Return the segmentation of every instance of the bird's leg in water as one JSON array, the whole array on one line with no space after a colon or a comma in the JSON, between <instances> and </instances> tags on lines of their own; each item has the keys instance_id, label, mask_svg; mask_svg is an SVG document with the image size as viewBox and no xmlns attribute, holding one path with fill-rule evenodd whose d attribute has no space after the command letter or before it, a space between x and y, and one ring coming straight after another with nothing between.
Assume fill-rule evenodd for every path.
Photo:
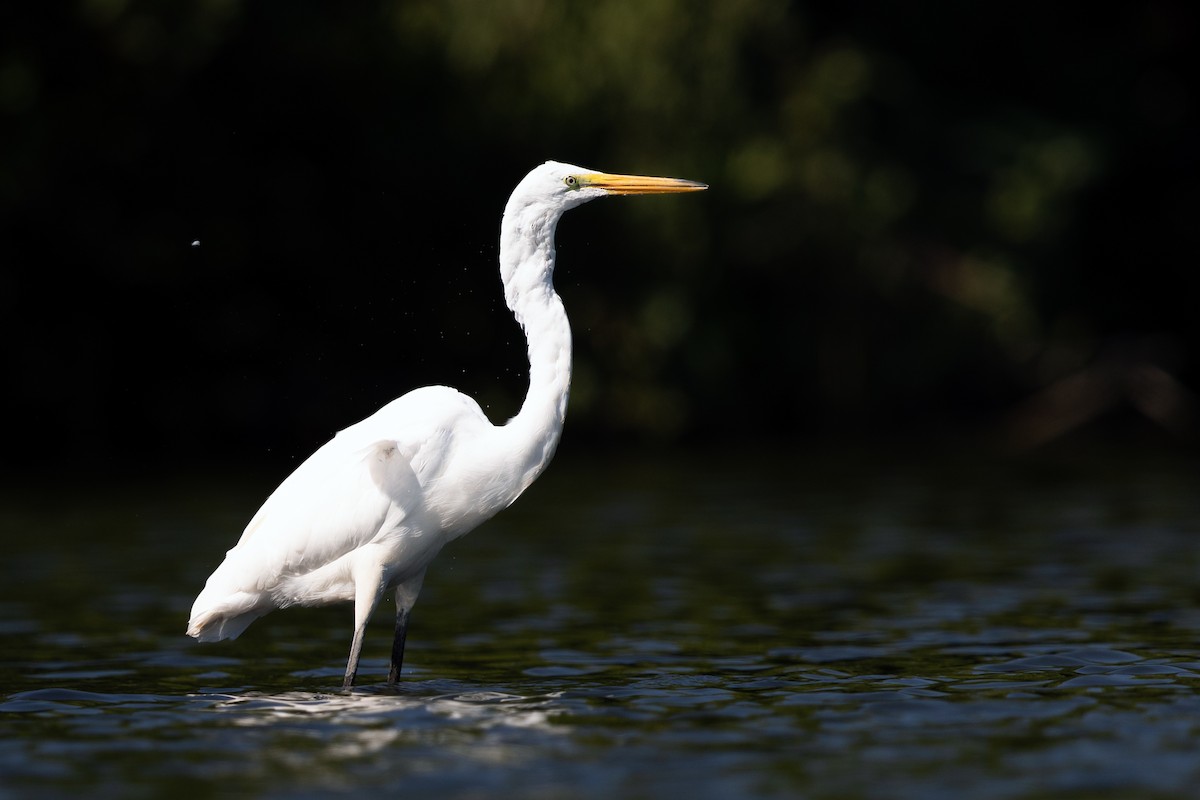
<instances>
[{"instance_id":1,"label":"bird's leg in water","mask_svg":"<svg viewBox=\"0 0 1200 800\"><path fill-rule=\"evenodd\" d=\"M394 641L392 646L391 663L388 679L389 686L396 684L401 673L410 609L402 608L397 611Z\"/></svg>"},{"instance_id":2,"label":"bird's leg in water","mask_svg":"<svg viewBox=\"0 0 1200 800\"><path fill-rule=\"evenodd\" d=\"M357 627L352 642L349 659L348 660L344 678L343 689L351 688L354 684L358 667L364 632L364 627Z\"/></svg>"},{"instance_id":3,"label":"bird's leg in water","mask_svg":"<svg viewBox=\"0 0 1200 800\"><path fill-rule=\"evenodd\" d=\"M355 581L355 628L343 683L343 688L349 688L354 685L367 624L383 592L382 575L382 567L377 564L367 564L365 569L354 575Z\"/></svg>"},{"instance_id":4,"label":"bird's leg in water","mask_svg":"<svg viewBox=\"0 0 1200 800\"><path fill-rule=\"evenodd\" d=\"M400 676L410 613L416 601L426 572L422 571L397 586L395 592L395 599L397 610L395 633L392 649L391 662L388 680L388 684L395 684Z\"/></svg>"}]
</instances>

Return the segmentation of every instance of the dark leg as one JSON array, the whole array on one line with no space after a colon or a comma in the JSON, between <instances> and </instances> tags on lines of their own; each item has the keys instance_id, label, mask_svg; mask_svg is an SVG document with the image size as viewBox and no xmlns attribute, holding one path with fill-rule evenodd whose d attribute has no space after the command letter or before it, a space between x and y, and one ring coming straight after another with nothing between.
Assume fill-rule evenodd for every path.
<instances>
[{"instance_id":1,"label":"dark leg","mask_svg":"<svg viewBox=\"0 0 1200 800\"><path fill-rule=\"evenodd\" d=\"M388 679L389 685L396 685L401 672L410 610L402 608L398 610L396 619L395 634L392 647L391 662Z\"/></svg>"},{"instance_id":2,"label":"dark leg","mask_svg":"<svg viewBox=\"0 0 1200 800\"><path fill-rule=\"evenodd\" d=\"M395 597L397 612L396 623L388 681L389 685L395 685L400 677L403 660L409 618L412 607L415 603L423 582L424 570L395 587Z\"/></svg>"}]
</instances>

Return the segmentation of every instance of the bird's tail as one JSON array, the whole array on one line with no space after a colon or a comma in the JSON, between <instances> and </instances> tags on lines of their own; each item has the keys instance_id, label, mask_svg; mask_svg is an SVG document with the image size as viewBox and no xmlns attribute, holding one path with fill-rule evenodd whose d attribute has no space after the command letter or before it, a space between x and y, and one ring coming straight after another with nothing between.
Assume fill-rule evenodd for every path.
<instances>
[{"instance_id":1,"label":"bird's tail","mask_svg":"<svg viewBox=\"0 0 1200 800\"><path fill-rule=\"evenodd\" d=\"M202 642L212 642L236 638L255 620L271 611L275 607L255 580L246 578L244 565L246 553L236 547L227 553L225 559L210 576L192 606L186 634Z\"/></svg>"},{"instance_id":2,"label":"bird's tail","mask_svg":"<svg viewBox=\"0 0 1200 800\"><path fill-rule=\"evenodd\" d=\"M258 597L243 592L244 598L240 603L235 595L211 609L201 610L194 608L189 623L187 634L202 642L214 642L226 639L236 639L253 621L269 612L272 608L254 602Z\"/></svg>"}]
</instances>

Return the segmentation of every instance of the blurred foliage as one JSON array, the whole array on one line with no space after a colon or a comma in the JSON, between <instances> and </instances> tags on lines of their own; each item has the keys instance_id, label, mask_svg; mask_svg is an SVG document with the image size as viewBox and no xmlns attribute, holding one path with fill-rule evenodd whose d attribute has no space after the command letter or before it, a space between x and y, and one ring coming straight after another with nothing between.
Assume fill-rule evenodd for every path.
<instances>
[{"instance_id":1,"label":"blurred foliage","mask_svg":"<svg viewBox=\"0 0 1200 800\"><path fill-rule=\"evenodd\" d=\"M494 271L496 227L506 195L528 168L550 157L614 171L680 175L712 184L705 196L599 203L567 217L560 231L560 285L576 330L577 366L568 439L618 435L671 441L875 436L886 431L995 430L1003 441L1033 445L1124 413L1151 420L1179 441L1191 437L1199 324L1193 311L1196 193L1195 10L1172 0L1105 8L1027 3L981 5L805 4L779 0L555 2L540 0L380 2L347 6L300 2L81 0L0 10L0 294L9 417L18 429L9 467L82 453L103 463L142 459L183 443L196 456L290 459L405 390L430 381L459 385L499 421L514 411L524 390L523 339L504 309ZM1084 384L1107 399L1084 407L1062 386L1098 370L1108 378Z\"/></svg>"}]
</instances>

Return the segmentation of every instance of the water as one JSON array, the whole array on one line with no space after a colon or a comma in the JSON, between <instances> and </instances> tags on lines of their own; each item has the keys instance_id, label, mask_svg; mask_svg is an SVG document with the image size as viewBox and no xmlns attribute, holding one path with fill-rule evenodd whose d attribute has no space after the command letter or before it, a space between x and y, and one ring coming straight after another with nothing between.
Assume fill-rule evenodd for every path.
<instances>
[{"instance_id":1,"label":"water","mask_svg":"<svg viewBox=\"0 0 1200 800\"><path fill-rule=\"evenodd\" d=\"M368 634L358 689L338 689L351 629L349 606L273 613L232 644L198 645L182 635L191 599L270 486L254 481L9 494L0 505L6 556L0 564L0 797L310 796L381 791L410 797L633 798L679 797L956 798L1192 797L1200 775L1200 592L1197 587L1200 510L1193 463L1124 453L1112 457L987 465L939 459L917 466L899 459L765 459L756 455L560 462L513 508L438 557L413 616L405 674L399 688L385 686L391 609L382 607Z\"/></svg>"}]
</instances>

